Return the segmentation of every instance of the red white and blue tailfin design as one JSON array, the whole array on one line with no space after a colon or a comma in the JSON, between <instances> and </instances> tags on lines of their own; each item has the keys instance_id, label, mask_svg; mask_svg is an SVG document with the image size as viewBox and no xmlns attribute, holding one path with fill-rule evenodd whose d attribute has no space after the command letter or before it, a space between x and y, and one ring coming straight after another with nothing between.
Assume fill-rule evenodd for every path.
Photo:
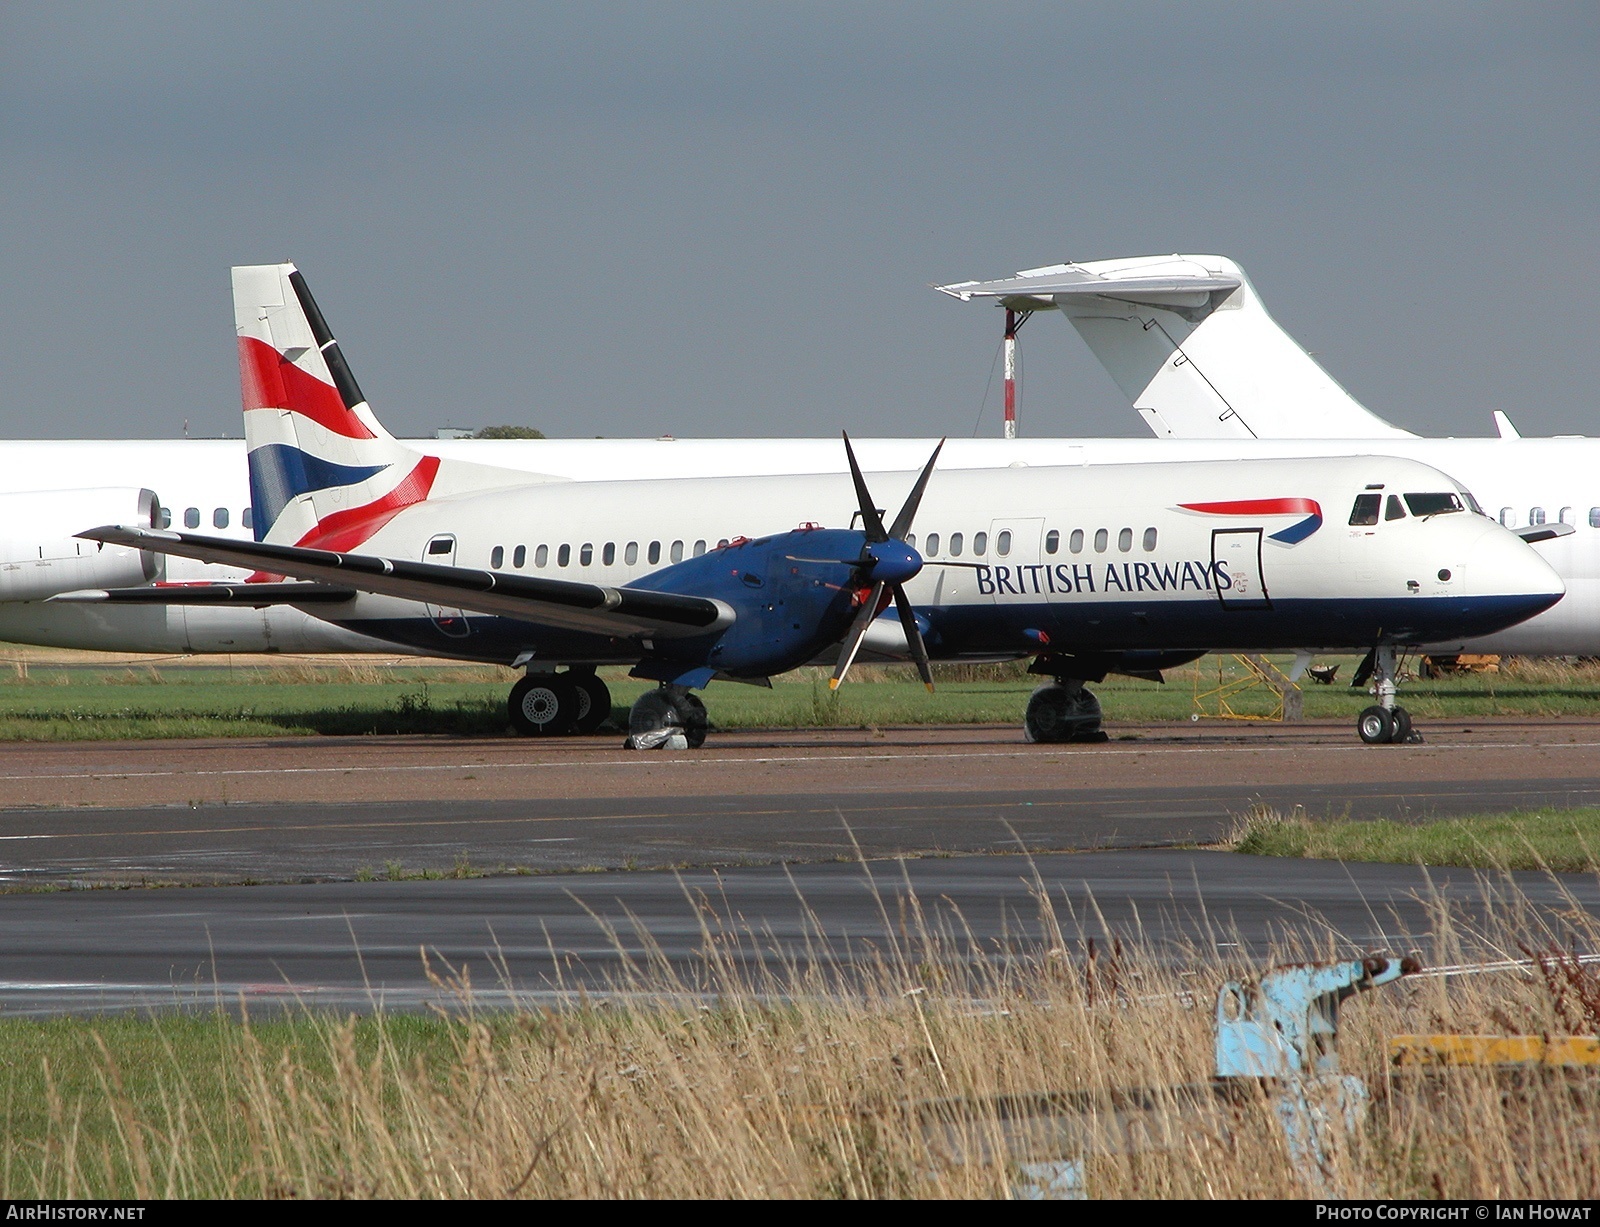
<instances>
[{"instance_id":1,"label":"red white and blue tailfin design","mask_svg":"<svg viewBox=\"0 0 1600 1227\"><path fill-rule=\"evenodd\" d=\"M354 551L396 515L431 497L501 487L540 478L463 462L444 462L406 447L391 436L372 413L302 276L292 264L235 267L232 272L254 532L257 541Z\"/></svg>"}]
</instances>

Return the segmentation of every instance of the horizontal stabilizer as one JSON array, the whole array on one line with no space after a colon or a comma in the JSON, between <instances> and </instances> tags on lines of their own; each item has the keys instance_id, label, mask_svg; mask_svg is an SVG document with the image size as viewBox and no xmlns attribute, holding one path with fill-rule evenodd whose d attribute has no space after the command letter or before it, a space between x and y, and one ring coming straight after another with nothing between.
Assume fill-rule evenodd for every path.
<instances>
[{"instance_id":1,"label":"horizontal stabilizer","mask_svg":"<svg viewBox=\"0 0 1600 1227\"><path fill-rule=\"evenodd\" d=\"M965 301L981 298L993 298L1030 308L1026 300L1038 300L1031 309L1054 307L1058 297L1082 297L1097 296L1136 301L1153 298L1159 300L1175 295L1208 294L1219 291L1230 292L1241 285L1240 277L1222 274L1104 277L1077 266L1063 265L997 280L968 282L936 287L942 292Z\"/></svg>"},{"instance_id":2,"label":"horizontal stabilizer","mask_svg":"<svg viewBox=\"0 0 1600 1227\"><path fill-rule=\"evenodd\" d=\"M711 598L503 573L314 549L122 526L106 526L77 534L82 537L225 565L243 567L349 589L413 601L447 605L482 614L504 616L538 624L601 634L682 637L711 633L733 623L735 615L731 606Z\"/></svg>"},{"instance_id":3,"label":"horizontal stabilizer","mask_svg":"<svg viewBox=\"0 0 1600 1227\"><path fill-rule=\"evenodd\" d=\"M49 600L70 603L99 603L166 606L175 605L254 607L283 604L292 605L339 603L351 600L357 594L353 588L316 583L294 582L290 583L236 583L163 584L130 588L77 590L56 595Z\"/></svg>"}]
</instances>

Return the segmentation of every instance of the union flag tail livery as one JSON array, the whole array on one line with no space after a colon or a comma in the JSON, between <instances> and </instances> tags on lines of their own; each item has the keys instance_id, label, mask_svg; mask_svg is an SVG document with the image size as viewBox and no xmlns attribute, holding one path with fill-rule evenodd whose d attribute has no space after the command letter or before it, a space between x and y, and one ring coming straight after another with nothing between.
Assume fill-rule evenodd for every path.
<instances>
[{"instance_id":1,"label":"union flag tail livery","mask_svg":"<svg viewBox=\"0 0 1600 1227\"><path fill-rule=\"evenodd\" d=\"M427 499L527 483L529 475L421 454L397 441L375 417L299 271L291 264L233 267L232 274L254 535L258 541L342 551L355 549L403 510Z\"/></svg>"}]
</instances>

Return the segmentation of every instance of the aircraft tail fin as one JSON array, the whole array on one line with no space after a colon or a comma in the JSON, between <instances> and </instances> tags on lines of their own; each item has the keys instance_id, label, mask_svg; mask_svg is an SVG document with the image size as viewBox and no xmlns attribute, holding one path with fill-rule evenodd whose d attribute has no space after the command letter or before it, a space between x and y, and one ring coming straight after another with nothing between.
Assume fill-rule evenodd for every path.
<instances>
[{"instance_id":1,"label":"aircraft tail fin","mask_svg":"<svg viewBox=\"0 0 1600 1227\"><path fill-rule=\"evenodd\" d=\"M539 478L427 455L398 442L375 417L300 272L291 264L234 267L232 275L252 509L252 528L257 540L350 552L408 506L444 494L499 487Z\"/></svg>"},{"instance_id":2,"label":"aircraft tail fin","mask_svg":"<svg viewBox=\"0 0 1600 1227\"><path fill-rule=\"evenodd\" d=\"M1176 438L1357 438L1410 437L1410 433L1383 420L1350 395L1271 317L1240 265L1222 256L1171 255L1056 265L997 281L963 283L940 288L961 299L989 298L1022 310L1056 309L1065 314L1155 435Z\"/></svg>"}]
</instances>

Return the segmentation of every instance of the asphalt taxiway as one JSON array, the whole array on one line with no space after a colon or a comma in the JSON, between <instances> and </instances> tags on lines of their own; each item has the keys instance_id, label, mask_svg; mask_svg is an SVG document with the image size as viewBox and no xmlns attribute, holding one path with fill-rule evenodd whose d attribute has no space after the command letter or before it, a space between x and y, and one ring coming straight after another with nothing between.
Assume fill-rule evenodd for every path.
<instances>
[{"instance_id":1,"label":"asphalt taxiway","mask_svg":"<svg viewBox=\"0 0 1600 1227\"><path fill-rule=\"evenodd\" d=\"M666 984L713 995L726 981L702 955L717 946L749 987L780 991L791 984L790 968L822 970L861 956L924 967L944 953L1008 950L1036 958L1056 949L1077 963L1090 937L1141 940L1183 962L1250 968L1271 957L1344 956L1379 949L1433 958L1433 907L1454 907L1458 939L1482 910L1483 879L1467 871L1246 857L1227 852L1141 850L1033 857L985 856L737 868L718 872L647 871L456 880L148 890L102 890L13 895L2 900L6 940L0 947L0 1016L194 1008L461 1008L467 1000L447 982L470 983L477 1007L548 1004L598 992L651 992ZM1556 921L1574 906L1600 911L1600 886L1591 876L1518 874L1517 892ZM942 935L935 946L924 945L918 929Z\"/></svg>"},{"instance_id":2,"label":"asphalt taxiway","mask_svg":"<svg viewBox=\"0 0 1600 1227\"><path fill-rule=\"evenodd\" d=\"M1008 728L953 728L724 734L699 753L627 754L611 740L530 741L388 738L0 746L0 882L1 886L0 1014L138 1008L244 1001L411 1006L448 997L424 972L421 951L470 972L482 1000L543 1000L571 989L612 986L647 948L696 985L706 933L742 934L742 960L759 970L827 945L844 956L896 942L912 894L952 929L957 945L1056 942L1040 921L1040 885L1073 939L1136 930L1177 948L1208 943L1253 959L1298 934L1330 949L1428 950L1430 889L1472 911L1481 882L1471 872L1258 859L1209 850L1249 806L1399 818L1600 802L1600 729L1578 719L1429 724L1424 746L1362 747L1344 724L1122 726L1105 746L1027 746ZM1519 888L1552 908L1600 909L1593 879L1522 876ZM380 880L417 873L483 873L458 880ZM145 884L164 889L38 889Z\"/></svg>"},{"instance_id":3,"label":"asphalt taxiway","mask_svg":"<svg viewBox=\"0 0 1600 1227\"><path fill-rule=\"evenodd\" d=\"M628 753L609 739L553 741L346 738L151 743L12 745L0 749L0 884L297 882L452 869L555 871L617 867L699 867L937 853L1082 850L1212 844L1225 836L1235 816L1256 804L1320 814L1399 818L1600 803L1600 727L1553 720L1431 726L1423 746L1363 747L1343 723L1244 728L1233 726L1122 726L1118 739L1100 746L1029 746L1010 728L969 728L719 735L705 750L689 753Z\"/></svg>"}]
</instances>

